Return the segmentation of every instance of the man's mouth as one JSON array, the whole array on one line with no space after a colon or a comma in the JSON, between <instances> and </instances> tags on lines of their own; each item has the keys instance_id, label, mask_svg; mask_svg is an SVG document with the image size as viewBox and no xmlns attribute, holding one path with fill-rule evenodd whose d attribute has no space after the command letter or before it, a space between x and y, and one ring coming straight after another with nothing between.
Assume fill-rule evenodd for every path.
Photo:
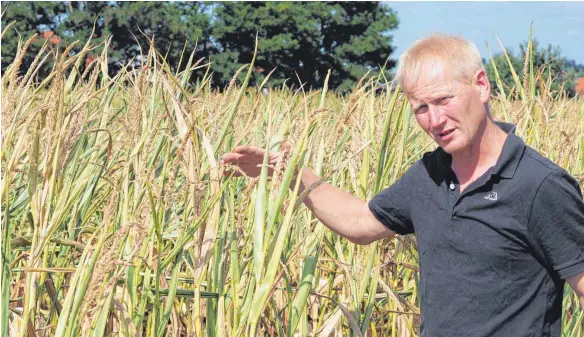
<instances>
[{"instance_id":1,"label":"man's mouth","mask_svg":"<svg viewBox=\"0 0 584 337\"><path fill-rule=\"evenodd\" d=\"M444 137L448 135L454 131L454 129L449 129L451 130L447 130L439 134L441 136L439 137Z\"/></svg>"}]
</instances>

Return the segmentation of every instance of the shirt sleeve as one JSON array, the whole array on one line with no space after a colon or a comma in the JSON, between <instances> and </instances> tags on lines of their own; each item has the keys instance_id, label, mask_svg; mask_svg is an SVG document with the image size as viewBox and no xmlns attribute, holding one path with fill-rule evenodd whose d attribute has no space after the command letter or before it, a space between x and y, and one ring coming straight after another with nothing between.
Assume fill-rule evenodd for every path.
<instances>
[{"instance_id":1,"label":"shirt sleeve","mask_svg":"<svg viewBox=\"0 0 584 337\"><path fill-rule=\"evenodd\" d=\"M415 177L418 169L416 165L412 165L400 179L390 186L386 188L373 197L368 203L369 208L373 215L384 225L397 234L403 235L415 233L410 214L411 200L414 190Z\"/></svg>"},{"instance_id":2,"label":"shirt sleeve","mask_svg":"<svg viewBox=\"0 0 584 337\"><path fill-rule=\"evenodd\" d=\"M555 270L562 279L584 272L584 204L579 186L575 179L562 169L558 169L546 177L537 190L528 222L528 228L530 233L540 245L550 266Z\"/></svg>"}]
</instances>

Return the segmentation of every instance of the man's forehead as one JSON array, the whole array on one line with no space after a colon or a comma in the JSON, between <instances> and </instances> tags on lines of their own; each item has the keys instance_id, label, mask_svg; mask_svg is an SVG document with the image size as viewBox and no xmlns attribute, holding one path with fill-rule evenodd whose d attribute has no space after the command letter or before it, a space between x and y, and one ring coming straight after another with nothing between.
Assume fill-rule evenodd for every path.
<instances>
[{"instance_id":1,"label":"man's forehead","mask_svg":"<svg viewBox=\"0 0 584 337\"><path fill-rule=\"evenodd\" d=\"M420 100L426 100L430 99L437 98L445 94L451 94L456 91L456 81L451 78L440 77L436 77L414 82L412 86L407 91L406 95L408 99L411 103L416 102Z\"/></svg>"},{"instance_id":2,"label":"man's forehead","mask_svg":"<svg viewBox=\"0 0 584 337\"><path fill-rule=\"evenodd\" d=\"M435 66L430 66L423 68L415 75L415 79L412 82L413 85L419 88L425 87L429 85L438 84L442 84L452 82L454 78L453 73L449 68L441 65L437 65Z\"/></svg>"},{"instance_id":3,"label":"man's forehead","mask_svg":"<svg viewBox=\"0 0 584 337\"><path fill-rule=\"evenodd\" d=\"M447 66L441 63L431 62L423 63L416 69L415 74L411 74L410 79L406 81L407 85L406 91L409 93L408 96L419 91L431 90L432 91L442 89L451 89L454 82L454 72Z\"/></svg>"}]
</instances>

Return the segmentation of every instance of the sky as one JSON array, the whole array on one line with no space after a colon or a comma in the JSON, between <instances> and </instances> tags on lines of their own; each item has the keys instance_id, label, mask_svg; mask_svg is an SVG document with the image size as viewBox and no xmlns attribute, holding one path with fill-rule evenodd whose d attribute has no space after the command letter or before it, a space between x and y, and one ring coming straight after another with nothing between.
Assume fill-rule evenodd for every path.
<instances>
[{"instance_id":1,"label":"sky","mask_svg":"<svg viewBox=\"0 0 584 337\"><path fill-rule=\"evenodd\" d=\"M507 49L517 53L522 42L528 40L531 20L533 22L533 35L545 48L549 44L560 47L561 55L584 65L584 2L408 2L384 1L396 11L400 22L398 29L391 32L393 36L393 44L397 49L392 58L397 59L415 40L433 32L459 35L473 42L479 49L483 58L489 58L485 43L487 42L492 55L503 52L494 35L498 36Z\"/></svg>"}]
</instances>

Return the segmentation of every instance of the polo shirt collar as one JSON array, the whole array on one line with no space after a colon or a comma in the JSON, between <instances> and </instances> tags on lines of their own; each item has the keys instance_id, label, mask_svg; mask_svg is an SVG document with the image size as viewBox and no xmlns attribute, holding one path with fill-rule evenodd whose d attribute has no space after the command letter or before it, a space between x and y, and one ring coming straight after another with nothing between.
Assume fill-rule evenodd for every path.
<instances>
[{"instance_id":1,"label":"polo shirt collar","mask_svg":"<svg viewBox=\"0 0 584 337\"><path fill-rule=\"evenodd\" d=\"M516 126L514 124L502 122L495 122L502 130L508 134L502 149L502 151L495 165L490 170L492 175L496 175L505 178L512 178L516 171L526 146L522 139L515 135ZM442 148L438 148L438 172L445 173L449 171L452 160L452 156L444 151Z\"/></svg>"},{"instance_id":2,"label":"polo shirt collar","mask_svg":"<svg viewBox=\"0 0 584 337\"><path fill-rule=\"evenodd\" d=\"M499 127L508 134L508 136L503 146L502 151L495 165L492 170L492 174L498 175L504 178L512 178L516 171L526 146L522 139L515 135L516 126L510 123L496 122Z\"/></svg>"}]
</instances>

